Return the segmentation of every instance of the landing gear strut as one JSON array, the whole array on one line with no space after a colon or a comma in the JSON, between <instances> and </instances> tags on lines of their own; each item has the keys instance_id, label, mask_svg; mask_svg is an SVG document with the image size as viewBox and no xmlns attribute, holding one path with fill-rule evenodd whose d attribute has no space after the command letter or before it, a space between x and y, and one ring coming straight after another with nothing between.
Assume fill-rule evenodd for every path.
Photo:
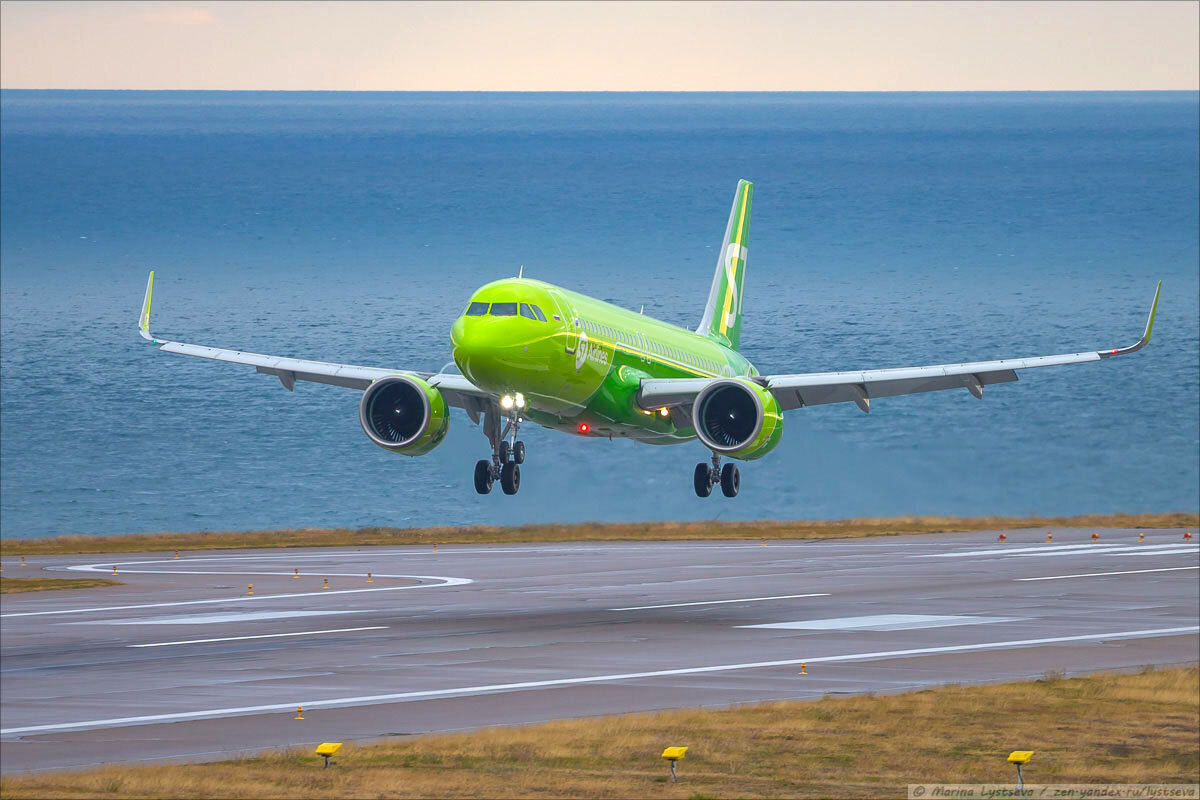
<instances>
[{"instance_id":1,"label":"landing gear strut","mask_svg":"<svg viewBox=\"0 0 1200 800\"><path fill-rule=\"evenodd\" d=\"M520 464L524 463L526 451L524 442L516 439L522 420L520 409L514 408L505 411L506 424L501 430L501 410L494 406L484 413L484 430L492 447L492 459L481 459L475 464L474 483L477 493L489 494L498 479L504 494L513 495L519 491L521 480Z\"/></svg>"},{"instance_id":2,"label":"landing gear strut","mask_svg":"<svg viewBox=\"0 0 1200 800\"><path fill-rule=\"evenodd\" d=\"M736 464L728 463L722 468L719 455L714 453L711 460L711 465L702 462L696 465L694 473L694 488L698 497L706 497L710 495L714 486L719 483L723 494L727 497L734 497L740 492L740 473Z\"/></svg>"}]
</instances>

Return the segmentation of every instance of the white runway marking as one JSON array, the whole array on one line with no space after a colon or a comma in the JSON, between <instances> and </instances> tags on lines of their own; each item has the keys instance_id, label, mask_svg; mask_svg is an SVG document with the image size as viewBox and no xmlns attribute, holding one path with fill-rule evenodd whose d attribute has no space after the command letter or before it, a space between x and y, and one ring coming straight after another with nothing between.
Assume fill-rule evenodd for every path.
<instances>
[{"instance_id":1,"label":"white runway marking","mask_svg":"<svg viewBox=\"0 0 1200 800\"><path fill-rule=\"evenodd\" d=\"M115 727L273 712L291 712L298 706L308 709L368 705L413 700L517 691L538 688L612 682L627 680L789 666L801 664L845 662L1024 647L1071 642L1113 640L1196 633L1200 631L1200 626L1128 631L1046 638L825 656L817 656L780 660L531 681L315 700L299 700L283 703L182 712L0 729L0 735L7 736L56 732L89 728Z\"/></svg>"},{"instance_id":2,"label":"white runway marking","mask_svg":"<svg viewBox=\"0 0 1200 800\"><path fill-rule=\"evenodd\" d=\"M890 631L1019 621L1024 618L1012 618L894 614L879 615L785 622L734 626L740 628L807 630L859 631Z\"/></svg>"},{"instance_id":3,"label":"white runway marking","mask_svg":"<svg viewBox=\"0 0 1200 800\"><path fill-rule=\"evenodd\" d=\"M244 640L329 634L337 633L385 629L389 626L369 626L365 627L347 628L312 631L254 635L202 639L128 645L129 648L145 648L204 643Z\"/></svg>"},{"instance_id":4,"label":"white runway marking","mask_svg":"<svg viewBox=\"0 0 1200 800\"><path fill-rule=\"evenodd\" d=\"M1157 544L1106 542L1089 543L1066 545L1047 544L1040 546L1005 548L997 548L959 552L911 555L912 558L966 558L1002 555L1021 557L1050 557L1092 554L1101 554L1118 556L1133 555L1151 555L1192 552L1197 550L1198 545L1178 543Z\"/></svg>"},{"instance_id":5,"label":"white runway marking","mask_svg":"<svg viewBox=\"0 0 1200 800\"><path fill-rule=\"evenodd\" d=\"M1019 547L1004 547L982 550L975 550L963 552L924 554L913 555L912 558L953 558L974 557L992 555L1012 555L1030 552L1041 554L1053 552L1069 552L1089 549L1096 550L1100 545L1090 543L1065 545L1047 544L1041 546Z\"/></svg>"},{"instance_id":6,"label":"white runway marking","mask_svg":"<svg viewBox=\"0 0 1200 800\"><path fill-rule=\"evenodd\" d=\"M441 583L420 584L407 586L344 590L320 590L311 592L268 595L244 595L228 598L167 602L118 606L8 613L0 614L0 618L84 613L207 604L255 601L317 596L324 597L344 594L395 591L462 585L473 583L471 579L449 577L408 575L400 577L417 580L441 581Z\"/></svg>"},{"instance_id":7,"label":"white runway marking","mask_svg":"<svg viewBox=\"0 0 1200 800\"><path fill-rule=\"evenodd\" d=\"M1141 547L1135 547L1124 553L1116 554L1117 555L1145 556L1154 555L1162 555L1194 553L1200 552L1200 545L1177 544L1179 545L1163 545L1143 548Z\"/></svg>"},{"instance_id":8,"label":"white runway marking","mask_svg":"<svg viewBox=\"0 0 1200 800\"><path fill-rule=\"evenodd\" d=\"M1039 581L1065 579L1072 578L1135 574L1200 569L1200 566L1188 566L1184 567L1179 567L1121 571L1065 575L1014 579L1018 581Z\"/></svg>"},{"instance_id":9,"label":"white runway marking","mask_svg":"<svg viewBox=\"0 0 1200 800\"><path fill-rule=\"evenodd\" d=\"M374 610L303 610L285 611L244 612L231 612L200 614L192 614L124 619L113 619L60 623L70 625L159 625L163 624L193 625L256 621L271 619L281 619L301 617L351 614L374 613Z\"/></svg>"},{"instance_id":10,"label":"white runway marking","mask_svg":"<svg viewBox=\"0 0 1200 800\"><path fill-rule=\"evenodd\" d=\"M692 606L752 602L785 599L830 596L829 593L811 593L809 594L802 594L764 597L736 599L692 602L632 607L613 608L607 610L614 611L623 611Z\"/></svg>"}]
</instances>

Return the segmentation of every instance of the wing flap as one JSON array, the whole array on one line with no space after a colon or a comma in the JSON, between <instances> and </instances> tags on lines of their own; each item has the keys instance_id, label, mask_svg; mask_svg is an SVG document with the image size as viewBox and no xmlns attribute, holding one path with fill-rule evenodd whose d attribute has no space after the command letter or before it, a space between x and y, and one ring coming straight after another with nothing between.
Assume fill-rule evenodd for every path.
<instances>
[{"instance_id":1,"label":"wing flap","mask_svg":"<svg viewBox=\"0 0 1200 800\"><path fill-rule=\"evenodd\" d=\"M1017 381L1018 377L1014 369L1005 369L944 374L935 369L928 373L901 377L875 378L871 372L851 373L828 373L825 379L815 380L819 375L774 376L768 380L768 388L780 403L781 407L786 410L807 406L843 402L855 402L861 405L863 400L959 388L974 389L981 392L983 386L999 383ZM903 370L910 373L914 370Z\"/></svg>"},{"instance_id":2,"label":"wing flap","mask_svg":"<svg viewBox=\"0 0 1200 800\"><path fill-rule=\"evenodd\" d=\"M359 389L365 389L373 381L386 376L400 374L415 374L407 371L383 369L282 357L168 341L163 343L160 349L166 352L188 355L256 367L258 372L287 378L281 373L292 373L295 380L304 380Z\"/></svg>"}]
</instances>

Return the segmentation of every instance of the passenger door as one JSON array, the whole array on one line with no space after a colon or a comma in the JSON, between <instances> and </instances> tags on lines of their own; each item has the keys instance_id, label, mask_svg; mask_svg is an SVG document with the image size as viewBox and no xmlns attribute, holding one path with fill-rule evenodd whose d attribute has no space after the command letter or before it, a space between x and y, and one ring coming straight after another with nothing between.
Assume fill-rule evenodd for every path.
<instances>
[{"instance_id":1,"label":"passenger door","mask_svg":"<svg viewBox=\"0 0 1200 800\"><path fill-rule=\"evenodd\" d=\"M556 292L549 292L550 296L554 300L558 313L566 324L565 351L572 354L576 352L579 335L579 328L578 321L570 305Z\"/></svg>"}]
</instances>

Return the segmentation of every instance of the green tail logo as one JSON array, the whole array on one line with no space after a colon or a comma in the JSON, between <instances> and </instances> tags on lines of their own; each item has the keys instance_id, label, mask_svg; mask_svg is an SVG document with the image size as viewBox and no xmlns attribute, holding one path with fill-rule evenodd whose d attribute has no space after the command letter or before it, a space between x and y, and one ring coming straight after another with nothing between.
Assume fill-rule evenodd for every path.
<instances>
[{"instance_id":1,"label":"green tail logo","mask_svg":"<svg viewBox=\"0 0 1200 800\"><path fill-rule=\"evenodd\" d=\"M753 193L753 184L745 180L739 180L704 314L696 332L710 337L735 350L739 348L745 270L748 253L749 224Z\"/></svg>"}]
</instances>

